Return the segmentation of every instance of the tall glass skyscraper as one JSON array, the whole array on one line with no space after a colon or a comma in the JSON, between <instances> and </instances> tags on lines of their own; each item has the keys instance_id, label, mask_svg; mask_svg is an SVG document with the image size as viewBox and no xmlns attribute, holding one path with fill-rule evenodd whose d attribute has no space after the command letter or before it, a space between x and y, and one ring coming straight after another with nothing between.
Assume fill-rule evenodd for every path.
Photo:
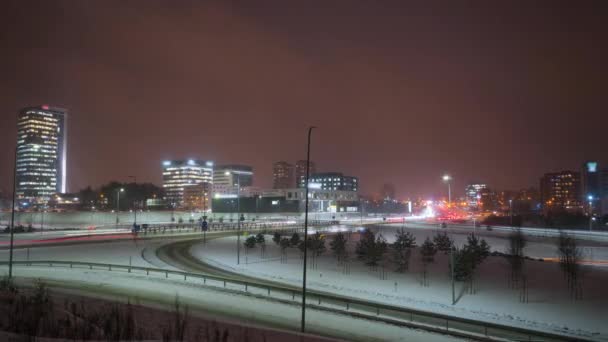
<instances>
[{"instance_id":1,"label":"tall glass skyscraper","mask_svg":"<svg viewBox=\"0 0 608 342\"><path fill-rule=\"evenodd\" d=\"M20 200L35 204L42 204L47 202L55 193L66 193L67 131L67 111L63 109L50 107L46 104L39 107L30 107L22 109L18 114L17 123L17 136L16 179L17 195Z\"/></svg>"}]
</instances>

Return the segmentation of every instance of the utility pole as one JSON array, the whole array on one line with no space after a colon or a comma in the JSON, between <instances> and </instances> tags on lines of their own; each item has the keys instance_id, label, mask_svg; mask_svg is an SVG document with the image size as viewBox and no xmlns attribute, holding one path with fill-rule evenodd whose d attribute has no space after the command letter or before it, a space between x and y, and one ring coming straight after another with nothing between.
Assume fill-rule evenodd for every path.
<instances>
[{"instance_id":1,"label":"utility pole","mask_svg":"<svg viewBox=\"0 0 608 342\"><path fill-rule=\"evenodd\" d=\"M137 199L136 197L134 204L134 228L136 227L137 223ZM135 186L136 187L137 187L137 183L136 176L128 176L128 177L133 179ZM137 197L137 192L135 194Z\"/></svg>"},{"instance_id":2,"label":"utility pole","mask_svg":"<svg viewBox=\"0 0 608 342\"><path fill-rule=\"evenodd\" d=\"M510 225L512 229L513 226L513 214L512 199L509 200L510 210Z\"/></svg>"},{"instance_id":3,"label":"utility pole","mask_svg":"<svg viewBox=\"0 0 608 342\"><path fill-rule=\"evenodd\" d=\"M308 131L307 152L307 163L305 187L305 205L304 228L304 251L303 274L302 297L302 305L301 328L301 332L304 333L305 329L306 288L307 262L307 241L308 225L309 187L310 155L311 137L312 131L315 127L310 126Z\"/></svg>"},{"instance_id":4,"label":"utility pole","mask_svg":"<svg viewBox=\"0 0 608 342\"><path fill-rule=\"evenodd\" d=\"M450 255L451 275L452 295L452 305L456 304L455 303L455 286L454 261L454 252L455 248L456 247L452 246Z\"/></svg>"},{"instance_id":5,"label":"utility pole","mask_svg":"<svg viewBox=\"0 0 608 342\"><path fill-rule=\"evenodd\" d=\"M592 231L593 217L593 196L591 195L588 196L589 204L589 231Z\"/></svg>"},{"instance_id":6,"label":"utility pole","mask_svg":"<svg viewBox=\"0 0 608 342\"><path fill-rule=\"evenodd\" d=\"M241 224L240 203L240 175L236 173L237 181L237 223L237 265L241 264L240 263L240 244L241 228Z\"/></svg>"},{"instance_id":7,"label":"utility pole","mask_svg":"<svg viewBox=\"0 0 608 342\"><path fill-rule=\"evenodd\" d=\"M16 194L16 187L17 181L16 177L17 169L17 147L16 145L14 155L14 162L13 185L13 190L12 207L11 218L10 237L10 241L9 264L9 269L8 278L11 279L12 277L12 269L14 242L14 224L15 216Z\"/></svg>"}]
</instances>

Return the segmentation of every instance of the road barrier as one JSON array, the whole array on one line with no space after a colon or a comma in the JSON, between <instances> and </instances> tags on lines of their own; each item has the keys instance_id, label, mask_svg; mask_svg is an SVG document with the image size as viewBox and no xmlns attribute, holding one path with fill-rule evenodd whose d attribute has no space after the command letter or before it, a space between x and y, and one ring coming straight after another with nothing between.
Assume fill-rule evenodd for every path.
<instances>
[{"instance_id":1,"label":"road barrier","mask_svg":"<svg viewBox=\"0 0 608 342\"><path fill-rule=\"evenodd\" d=\"M327 311L359 318L385 322L391 324L421 329L438 333L484 341L594 341L584 337L559 334L453 316L369 301L310 290L307 294L307 307ZM171 278L186 281L202 281L202 285L219 288L295 305L300 304L301 300L301 292L294 288L235 279L229 277L137 266L69 261L61 261L45 260L43 261L14 261L12 265L30 267L62 267L71 269L80 268L91 270L135 273L148 276L159 276L167 279ZM7 262L0 262L0 265L7 265Z\"/></svg>"}]
</instances>

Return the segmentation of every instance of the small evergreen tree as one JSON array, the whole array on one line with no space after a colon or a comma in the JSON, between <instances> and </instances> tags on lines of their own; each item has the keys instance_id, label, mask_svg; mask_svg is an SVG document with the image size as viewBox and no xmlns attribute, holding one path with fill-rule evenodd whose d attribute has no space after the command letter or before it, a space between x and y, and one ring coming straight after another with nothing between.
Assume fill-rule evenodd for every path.
<instances>
[{"instance_id":1,"label":"small evergreen tree","mask_svg":"<svg viewBox=\"0 0 608 342\"><path fill-rule=\"evenodd\" d=\"M264 257L266 248L265 239L265 238L264 234L260 232L260 233L257 234L255 238L256 239L256 243L260 245L261 247L260 251L262 259Z\"/></svg>"},{"instance_id":2,"label":"small evergreen tree","mask_svg":"<svg viewBox=\"0 0 608 342\"><path fill-rule=\"evenodd\" d=\"M330 248L337 259L339 263L340 262L344 261L344 257L346 253L346 245L347 241L343 233L342 232L338 232L330 243Z\"/></svg>"},{"instance_id":3,"label":"small evergreen tree","mask_svg":"<svg viewBox=\"0 0 608 342\"><path fill-rule=\"evenodd\" d=\"M427 272L428 268L428 263L433 262L435 254L437 253L437 249L435 245L428 236L421 247L420 252L423 266L423 270L422 272L423 278L422 282L423 286L428 286Z\"/></svg>"},{"instance_id":4,"label":"small evergreen tree","mask_svg":"<svg viewBox=\"0 0 608 342\"><path fill-rule=\"evenodd\" d=\"M451 248L453 247L453 241L448 235L445 231L441 233L435 234L433 238L433 242L435 245L437 250L442 252L445 254L449 253Z\"/></svg>"},{"instance_id":5,"label":"small evergreen tree","mask_svg":"<svg viewBox=\"0 0 608 342\"><path fill-rule=\"evenodd\" d=\"M284 262L286 255L286 251L291 245L290 240L287 238L284 237L280 239L279 246L281 250L281 261Z\"/></svg>"},{"instance_id":6,"label":"small evergreen tree","mask_svg":"<svg viewBox=\"0 0 608 342\"><path fill-rule=\"evenodd\" d=\"M252 235L248 237L247 238L243 243L247 250L250 249L254 248L256 243L256 237Z\"/></svg>"},{"instance_id":7,"label":"small evergreen tree","mask_svg":"<svg viewBox=\"0 0 608 342\"><path fill-rule=\"evenodd\" d=\"M361 236L356 246L355 252L358 259L363 260L370 254L370 251L374 249L375 245L375 236L373 232L369 230L365 230Z\"/></svg>"},{"instance_id":8,"label":"small evergreen tree","mask_svg":"<svg viewBox=\"0 0 608 342\"><path fill-rule=\"evenodd\" d=\"M279 245L282 237L280 232L278 231L276 231L273 236L273 242L277 245Z\"/></svg>"},{"instance_id":9,"label":"small evergreen tree","mask_svg":"<svg viewBox=\"0 0 608 342\"><path fill-rule=\"evenodd\" d=\"M264 244L265 242L265 237L263 233L258 233L255 238L256 239L256 243L260 244Z\"/></svg>"},{"instance_id":10,"label":"small evergreen tree","mask_svg":"<svg viewBox=\"0 0 608 342\"><path fill-rule=\"evenodd\" d=\"M290 242L291 246L295 247L299 246L301 240L299 234L297 233L293 233L293 235L291 237Z\"/></svg>"},{"instance_id":11,"label":"small evergreen tree","mask_svg":"<svg viewBox=\"0 0 608 342\"><path fill-rule=\"evenodd\" d=\"M415 238L411 232L405 232L402 228L397 232L395 241L392 245L394 252L394 260L397 265L397 272L406 272L409 268L409 264L412 248L416 247L415 246Z\"/></svg>"}]
</instances>

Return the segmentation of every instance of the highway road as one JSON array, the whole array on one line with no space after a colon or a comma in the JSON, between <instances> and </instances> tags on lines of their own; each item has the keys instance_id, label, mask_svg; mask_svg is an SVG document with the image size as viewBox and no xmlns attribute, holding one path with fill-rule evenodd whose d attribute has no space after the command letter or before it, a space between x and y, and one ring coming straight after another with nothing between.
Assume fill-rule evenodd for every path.
<instances>
[{"instance_id":1,"label":"highway road","mask_svg":"<svg viewBox=\"0 0 608 342\"><path fill-rule=\"evenodd\" d=\"M264 299L234 292L177 280L173 277L147 277L141 274L122 272L109 272L105 270L80 268L57 268L16 266L15 271L16 277L29 278L40 278L48 282L52 286L80 294L103 296L112 295L123 298L128 297L142 303L170 305L176 294L194 310L198 310L207 314L216 314L221 318L236 319L243 323L254 324L297 331L299 320L299 305L295 303ZM16 248L14 260L23 261L47 260L114 263L116 264L177 270L175 266L168 264L157 256L157 250L166 244L181 243L193 236L169 237L170 238L103 242L99 243L75 244L68 246L41 246L29 248ZM453 337L405 327L393 324L386 324L379 320L360 319L352 315L345 315L325 310L317 310L312 308L308 310L309 331L321 335L357 341L408 340L451 341ZM230 232L209 233L210 239L231 234ZM0 260L6 260L8 251L0 249Z\"/></svg>"}]
</instances>

